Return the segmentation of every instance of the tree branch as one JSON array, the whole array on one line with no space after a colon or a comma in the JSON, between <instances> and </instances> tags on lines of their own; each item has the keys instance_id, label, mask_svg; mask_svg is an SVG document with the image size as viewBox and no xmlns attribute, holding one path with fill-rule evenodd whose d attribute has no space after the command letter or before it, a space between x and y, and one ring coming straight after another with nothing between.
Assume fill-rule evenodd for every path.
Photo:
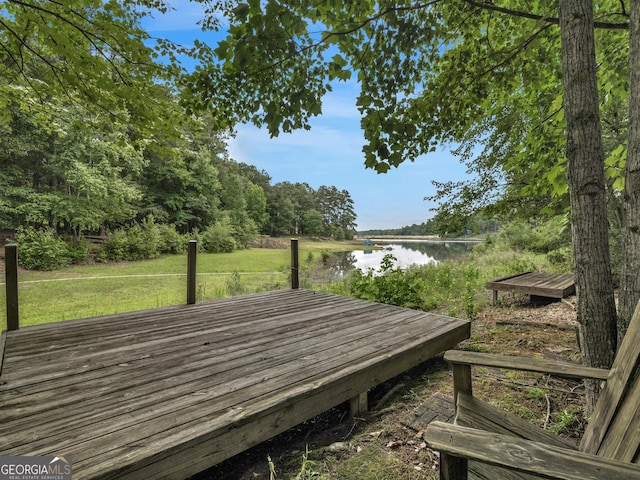
<instances>
[{"instance_id":1,"label":"tree branch","mask_svg":"<svg viewBox=\"0 0 640 480\"><path fill-rule=\"evenodd\" d=\"M486 1L468 0L463 0L467 3L475 7L487 10L495 11L513 16L535 20L539 21L540 20L553 24L559 24L559 18L535 14L498 6ZM627 30L629 29L629 22L624 22L620 23L612 22L594 21L594 28ZM626 16L623 8L623 11L620 15Z\"/></svg>"},{"instance_id":2,"label":"tree branch","mask_svg":"<svg viewBox=\"0 0 640 480\"><path fill-rule=\"evenodd\" d=\"M441 2L443 0L432 0L428 2L406 7L388 7L372 17L369 17L356 24L352 27L345 30L328 32L318 41L300 48L273 64L253 72L253 74L258 74L271 69L286 62L288 60L295 57L308 50L316 48L325 43L331 38L335 36L345 36L357 31L365 26L378 20L392 11L400 12L401 11L409 11L422 9Z\"/></svg>"}]
</instances>

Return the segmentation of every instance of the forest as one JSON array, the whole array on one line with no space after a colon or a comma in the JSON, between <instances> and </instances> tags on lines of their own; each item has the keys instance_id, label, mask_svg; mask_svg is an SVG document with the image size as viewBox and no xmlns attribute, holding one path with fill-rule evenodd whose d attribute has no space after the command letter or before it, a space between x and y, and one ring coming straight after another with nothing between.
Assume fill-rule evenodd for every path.
<instances>
[{"instance_id":1,"label":"forest","mask_svg":"<svg viewBox=\"0 0 640 480\"><path fill-rule=\"evenodd\" d=\"M62 101L53 126L42 125L11 103L10 116L0 136L0 170L0 229L8 236L15 231L22 240L54 236L79 244L85 236L107 241L108 248L117 242L122 233L161 228L165 239L181 235L202 237L206 250L213 252L249 247L260 235L312 235L343 239L354 234L356 218L350 192L326 185L313 190L307 183L272 182L269 174L251 165L236 162L226 153L225 136L211 129L205 120L185 117L180 130L162 141L141 137L124 124L110 122L109 115L90 114L76 105ZM106 248L106 254L112 259L148 257L158 253L157 249L136 254ZM173 243L166 251L181 250L184 242Z\"/></svg>"},{"instance_id":2,"label":"forest","mask_svg":"<svg viewBox=\"0 0 640 480\"><path fill-rule=\"evenodd\" d=\"M211 252L246 248L263 235L309 235L342 239L352 236L356 227L354 204L349 192L326 184L313 189L308 183L273 182L268 172L229 158L226 143L234 129L221 126L206 109L196 111L182 103L179 80L186 72L176 58L178 54L197 55L183 46L152 37L140 26L144 17L168 11L168 2L109 2L105 9L100 2L6 2L0 8L1 69L0 86L0 238L36 246L31 264L27 248L21 248L23 266L48 269L88 257L87 237L107 244L99 260L139 259L182 249L189 238L201 239L201 247ZM60 260L44 266L40 260L43 250Z\"/></svg>"}]
</instances>

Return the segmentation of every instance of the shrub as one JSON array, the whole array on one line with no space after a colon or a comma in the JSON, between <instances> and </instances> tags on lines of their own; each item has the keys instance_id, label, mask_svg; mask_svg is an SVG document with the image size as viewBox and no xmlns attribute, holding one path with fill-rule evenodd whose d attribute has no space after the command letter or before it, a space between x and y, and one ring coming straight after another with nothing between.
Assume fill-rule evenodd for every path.
<instances>
[{"instance_id":1,"label":"shrub","mask_svg":"<svg viewBox=\"0 0 640 480\"><path fill-rule=\"evenodd\" d=\"M159 248L160 253L178 254L183 253L186 251L189 239L189 236L180 234L176 230L174 225L160 224L162 225L157 225L158 233L160 241Z\"/></svg>"},{"instance_id":2,"label":"shrub","mask_svg":"<svg viewBox=\"0 0 640 480\"><path fill-rule=\"evenodd\" d=\"M524 222L514 222L503 227L497 236L499 242L517 250L524 250L544 254L570 244L569 230L565 228L563 218L559 217L535 226Z\"/></svg>"},{"instance_id":3,"label":"shrub","mask_svg":"<svg viewBox=\"0 0 640 480\"><path fill-rule=\"evenodd\" d=\"M72 263L80 263L86 261L89 257L90 246L90 242L84 237L79 238L74 240L71 244L67 246L70 259Z\"/></svg>"},{"instance_id":4,"label":"shrub","mask_svg":"<svg viewBox=\"0 0 640 480\"><path fill-rule=\"evenodd\" d=\"M227 222L216 222L200 235L200 237L204 251L211 253L231 253L236 247L236 242L233 236L234 230Z\"/></svg>"},{"instance_id":5,"label":"shrub","mask_svg":"<svg viewBox=\"0 0 640 480\"><path fill-rule=\"evenodd\" d=\"M395 257L389 254L384 256L378 271L371 269L365 274L358 270L351 276L347 286L353 297L394 305L427 310L431 305L427 305L424 294L426 287L422 279L410 270L406 271L394 267Z\"/></svg>"},{"instance_id":6,"label":"shrub","mask_svg":"<svg viewBox=\"0 0 640 480\"><path fill-rule=\"evenodd\" d=\"M137 224L127 230L123 229L118 229L113 232L108 234L105 242L104 251L107 259L115 261L135 261L149 259L157 257L161 253L162 241L161 229L154 221L151 215L141 225Z\"/></svg>"},{"instance_id":7,"label":"shrub","mask_svg":"<svg viewBox=\"0 0 640 480\"><path fill-rule=\"evenodd\" d=\"M128 259L129 251L129 244L126 230L118 229L113 232L108 232L105 242L103 251L107 260L120 261Z\"/></svg>"},{"instance_id":8,"label":"shrub","mask_svg":"<svg viewBox=\"0 0 640 480\"><path fill-rule=\"evenodd\" d=\"M19 247L19 263L24 269L49 271L65 267L71 263L72 257L65 242L55 236L53 230L49 229L37 230L31 227L29 227L18 232L16 237Z\"/></svg>"},{"instance_id":9,"label":"shrub","mask_svg":"<svg viewBox=\"0 0 640 480\"><path fill-rule=\"evenodd\" d=\"M566 246L558 249L553 250L547 253L546 256L550 264L562 271L573 271L573 263L572 250L571 246Z\"/></svg>"}]
</instances>

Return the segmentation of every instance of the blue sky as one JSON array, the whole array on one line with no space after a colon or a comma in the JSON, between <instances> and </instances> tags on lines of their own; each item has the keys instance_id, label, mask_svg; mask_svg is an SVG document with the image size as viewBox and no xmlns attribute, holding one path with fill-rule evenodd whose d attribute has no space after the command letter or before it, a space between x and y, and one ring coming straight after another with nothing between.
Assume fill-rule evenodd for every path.
<instances>
[{"instance_id":1,"label":"blue sky","mask_svg":"<svg viewBox=\"0 0 640 480\"><path fill-rule=\"evenodd\" d=\"M434 214L429 210L435 205L423 200L436 192L431 180L442 181L464 179L466 168L445 148L415 162L406 162L382 175L364 167L364 156L361 150L364 141L360 126L360 115L355 106L358 84L353 81L334 85L334 90L323 100L323 114L311 121L311 130L284 134L272 139L266 130L250 125L236 125L237 136L227 145L230 157L237 161L254 165L270 174L273 184L282 181L307 183L315 189L323 185L332 186L349 192L354 202L358 229L396 228L425 221ZM188 0L170 0L176 10L166 15L156 14L155 18L145 21L144 26L152 36L168 38L187 45L195 38L215 42L216 34L201 32L196 22L202 18L201 6Z\"/></svg>"}]
</instances>

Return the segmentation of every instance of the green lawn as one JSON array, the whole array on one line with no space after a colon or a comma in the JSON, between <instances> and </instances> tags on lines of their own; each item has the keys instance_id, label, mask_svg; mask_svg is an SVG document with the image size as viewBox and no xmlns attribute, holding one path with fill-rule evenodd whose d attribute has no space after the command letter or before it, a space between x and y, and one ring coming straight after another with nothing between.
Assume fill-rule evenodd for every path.
<instances>
[{"instance_id":1,"label":"green lawn","mask_svg":"<svg viewBox=\"0 0 640 480\"><path fill-rule=\"evenodd\" d=\"M171 255L148 261L75 266L52 272L21 271L19 278L20 325L22 326L180 304L186 302L186 255ZM226 254L197 254L197 300L217 298L245 293L288 288L290 280L291 249L249 249ZM353 249L357 245L343 242L315 242L300 240L299 257L301 262L305 262L310 253L317 257L321 251ZM0 329L6 328L6 301L4 287L4 278L0 278Z\"/></svg>"}]
</instances>

